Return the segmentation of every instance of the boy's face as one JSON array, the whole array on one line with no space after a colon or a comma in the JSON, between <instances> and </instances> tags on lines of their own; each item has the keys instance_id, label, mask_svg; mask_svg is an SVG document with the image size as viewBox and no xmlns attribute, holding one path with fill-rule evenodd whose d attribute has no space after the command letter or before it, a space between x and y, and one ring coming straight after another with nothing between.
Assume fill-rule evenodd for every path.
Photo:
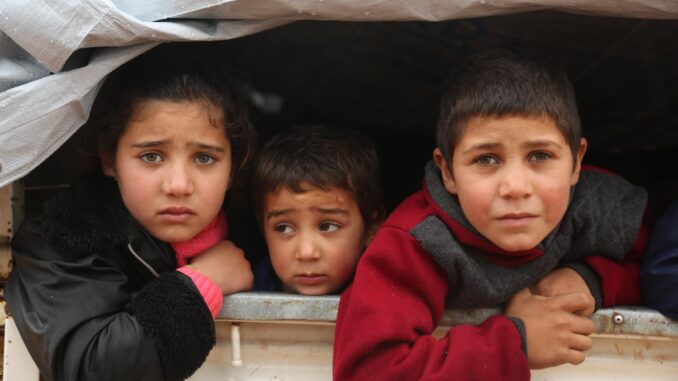
<instances>
[{"instance_id":1,"label":"boy's face","mask_svg":"<svg viewBox=\"0 0 678 381\"><path fill-rule=\"evenodd\" d=\"M441 171L446 190L457 196L463 212L470 223L486 238L500 248L507 251L520 251L534 248L559 224L567 209L571 187L578 181L582 159L586 149L586 141L582 138L580 149L574 161L569 144L550 118L513 116L500 118L490 117L476 117L467 122L465 130L454 149L452 157L452 168L448 167L439 149L434 150L434 158Z\"/></svg>"},{"instance_id":2,"label":"boy's face","mask_svg":"<svg viewBox=\"0 0 678 381\"><path fill-rule=\"evenodd\" d=\"M303 193L295 193L283 187L265 196L263 207L263 228L274 270L282 282L285 291L311 295L320 295L335 292L345 285L352 275L363 249L364 239L366 229L358 206L351 192L335 187L325 190L302 183Z\"/></svg>"},{"instance_id":3,"label":"boy's face","mask_svg":"<svg viewBox=\"0 0 678 381\"><path fill-rule=\"evenodd\" d=\"M118 142L115 157L104 158L104 172L116 179L125 205L133 217L152 235L158 239L170 243L186 241L195 236L213 220L220 210L228 187L231 167L231 148L222 126L211 123L209 105L193 102L175 102L151 100L142 105L134 114Z\"/></svg>"}]
</instances>

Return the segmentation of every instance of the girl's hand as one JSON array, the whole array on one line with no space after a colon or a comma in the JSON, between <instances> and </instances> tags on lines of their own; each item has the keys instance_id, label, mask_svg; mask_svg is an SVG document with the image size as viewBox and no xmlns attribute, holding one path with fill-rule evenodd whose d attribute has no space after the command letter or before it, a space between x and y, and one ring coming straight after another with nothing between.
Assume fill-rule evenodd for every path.
<instances>
[{"instance_id":1,"label":"girl's hand","mask_svg":"<svg viewBox=\"0 0 678 381\"><path fill-rule=\"evenodd\" d=\"M507 304L504 315L520 318L525 325L528 361L530 368L538 369L560 365L565 363L576 364L582 363L585 358L585 351L591 348L592 341L589 335L594 332L594 325L593 320L574 314L591 303L592 298L589 294L577 292L553 297L545 297L532 294L529 289L523 289L514 296Z\"/></svg>"},{"instance_id":2,"label":"girl's hand","mask_svg":"<svg viewBox=\"0 0 678 381\"><path fill-rule=\"evenodd\" d=\"M561 268L551 272L530 288L533 294L550 297L572 293L579 292L591 295L590 304L581 310L575 312L579 316L590 317L593 313L595 309L595 301L587 284L581 276L574 270L570 268Z\"/></svg>"},{"instance_id":3,"label":"girl's hand","mask_svg":"<svg viewBox=\"0 0 678 381\"><path fill-rule=\"evenodd\" d=\"M253 275L250 263L246 259L243 251L230 241L223 241L199 254L193 258L189 266L193 268L209 278L221 289L222 294L226 295L241 291L246 291L251 289L253 284Z\"/></svg>"}]
</instances>

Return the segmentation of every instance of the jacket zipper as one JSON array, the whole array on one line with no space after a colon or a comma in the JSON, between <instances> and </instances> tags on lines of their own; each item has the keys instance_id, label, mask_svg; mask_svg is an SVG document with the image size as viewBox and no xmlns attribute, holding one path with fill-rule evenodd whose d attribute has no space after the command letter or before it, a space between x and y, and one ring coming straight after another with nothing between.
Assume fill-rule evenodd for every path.
<instances>
[{"instance_id":1,"label":"jacket zipper","mask_svg":"<svg viewBox=\"0 0 678 381\"><path fill-rule=\"evenodd\" d=\"M141 264L147 268L156 278L159 277L159 274L145 261L136 253L131 244L132 243L128 243L127 247L130 252L137 260L141 262Z\"/></svg>"}]
</instances>

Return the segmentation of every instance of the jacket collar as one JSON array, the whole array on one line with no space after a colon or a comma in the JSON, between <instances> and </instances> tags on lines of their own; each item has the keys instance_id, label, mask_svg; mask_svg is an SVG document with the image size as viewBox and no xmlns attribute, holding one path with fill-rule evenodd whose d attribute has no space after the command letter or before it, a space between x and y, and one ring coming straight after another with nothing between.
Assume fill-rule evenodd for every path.
<instances>
[{"instance_id":1,"label":"jacket collar","mask_svg":"<svg viewBox=\"0 0 678 381\"><path fill-rule=\"evenodd\" d=\"M171 246L154 238L134 220L125 207L120 195L117 184L113 179L99 172L85 175L74 182L70 188L45 203L40 223L40 228L48 244L71 260L76 260L95 253L124 252L130 255L128 245L146 262L158 272L173 270L176 265L176 258Z\"/></svg>"}]
</instances>

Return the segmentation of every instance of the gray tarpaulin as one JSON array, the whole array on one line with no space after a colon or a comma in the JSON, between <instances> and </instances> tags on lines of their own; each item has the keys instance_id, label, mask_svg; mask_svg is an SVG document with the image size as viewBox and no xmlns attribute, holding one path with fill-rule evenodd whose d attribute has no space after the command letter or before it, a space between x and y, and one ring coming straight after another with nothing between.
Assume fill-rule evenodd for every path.
<instances>
[{"instance_id":1,"label":"gray tarpaulin","mask_svg":"<svg viewBox=\"0 0 678 381\"><path fill-rule=\"evenodd\" d=\"M434 21L525 12L545 9L595 15L656 19L678 19L678 2L666 0L502 0L419 1L391 0L358 1L354 0L200 0L144 1L122 0L0 0L0 135L0 187L21 178L52 154L86 121L96 91L107 74L127 61L164 41L214 41L238 38L298 20L374 21L417 20ZM98 48L87 62L79 62L77 51L87 48Z\"/></svg>"}]
</instances>

